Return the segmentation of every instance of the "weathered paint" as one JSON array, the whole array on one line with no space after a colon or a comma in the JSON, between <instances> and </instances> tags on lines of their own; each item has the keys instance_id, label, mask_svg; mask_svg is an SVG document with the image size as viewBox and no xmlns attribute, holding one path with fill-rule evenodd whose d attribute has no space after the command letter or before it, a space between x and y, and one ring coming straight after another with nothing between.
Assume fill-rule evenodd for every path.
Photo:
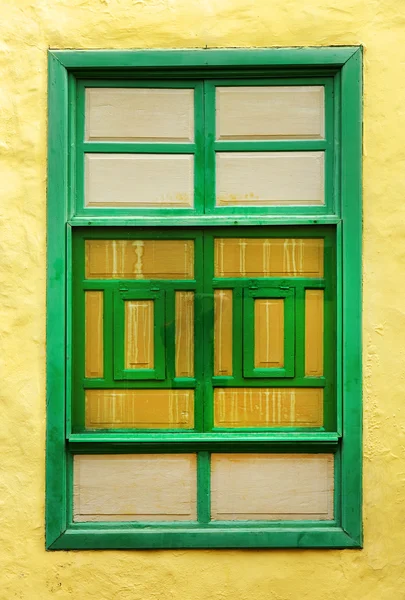
<instances>
[{"instance_id":1,"label":"weathered paint","mask_svg":"<svg viewBox=\"0 0 405 600\"><path fill-rule=\"evenodd\" d=\"M0 211L0 369L2 417L0 423L1 457L0 598L111 600L183 600L306 599L385 600L402 597L405 583L404 568L405 493L403 340L405 335L404 291L405 239L404 169L405 85L404 13L402 0L341 0L337 5L325 0L272 0L57 0L6 0L2 4L0 55L1 82L0 99L0 175L2 200ZM189 551L44 552L45 332L45 240L47 48L168 48L332 45L365 44L364 149L364 389L365 413L364 462L364 550Z\"/></svg>"}]
</instances>

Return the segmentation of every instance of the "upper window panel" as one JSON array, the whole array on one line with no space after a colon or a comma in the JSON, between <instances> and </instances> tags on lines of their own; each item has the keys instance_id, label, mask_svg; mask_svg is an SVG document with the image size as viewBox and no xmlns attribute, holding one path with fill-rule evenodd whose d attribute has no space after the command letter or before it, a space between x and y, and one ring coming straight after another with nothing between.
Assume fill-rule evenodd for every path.
<instances>
[{"instance_id":1,"label":"upper window panel","mask_svg":"<svg viewBox=\"0 0 405 600\"><path fill-rule=\"evenodd\" d=\"M292 214L311 215L334 214L334 182L338 181L339 165L335 159L335 148L339 143L336 133L334 104L337 98L331 77L283 80L271 79L176 81L141 81L83 80L77 83L76 125L72 127L75 152L71 156L72 172L76 172L76 187L72 191L72 213L81 216L143 215L217 215Z\"/></svg>"}]
</instances>

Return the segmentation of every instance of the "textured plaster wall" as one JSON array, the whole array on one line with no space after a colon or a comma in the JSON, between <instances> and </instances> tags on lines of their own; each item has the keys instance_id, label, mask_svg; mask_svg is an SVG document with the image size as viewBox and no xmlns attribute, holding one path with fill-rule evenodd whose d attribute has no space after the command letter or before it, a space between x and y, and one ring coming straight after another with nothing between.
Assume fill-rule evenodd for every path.
<instances>
[{"instance_id":1,"label":"textured plaster wall","mask_svg":"<svg viewBox=\"0 0 405 600\"><path fill-rule=\"evenodd\" d=\"M0 391L0 600L61 598L140 600L301 600L310 599L379 600L405 598L405 379L404 374L405 300L405 6L402 0L45 0L1 0L0 35ZM45 336L45 260L47 48L142 48L325 45L362 43L365 47L364 150L364 503L365 547L363 551L214 551L44 552Z\"/></svg>"}]
</instances>

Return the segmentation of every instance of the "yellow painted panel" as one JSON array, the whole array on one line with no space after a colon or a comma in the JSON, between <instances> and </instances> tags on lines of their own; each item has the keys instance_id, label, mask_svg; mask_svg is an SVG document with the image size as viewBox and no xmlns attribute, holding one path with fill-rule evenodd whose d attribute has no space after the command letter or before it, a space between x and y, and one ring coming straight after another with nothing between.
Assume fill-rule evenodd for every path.
<instances>
[{"instance_id":1,"label":"yellow painted panel","mask_svg":"<svg viewBox=\"0 0 405 600\"><path fill-rule=\"evenodd\" d=\"M90 521L187 521L196 519L196 454L125 454L123 455L78 455L74 457L74 522Z\"/></svg>"},{"instance_id":2,"label":"yellow painted panel","mask_svg":"<svg viewBox=\"0 0 405 600\"><path fill-rule=\"evenodd\" d=\"M323 388L215 388L214 393L214 426L222 427L321 427L323 423Z\"/></svg>"},{"instance_id":3,"label":"yellow painted panel","mask_svg":"<svg viewBox=\"0 0 405 600\"><path fill-rule=\"evenodd\" d=\"M86 128L85 139L89 141L105 140L118 141L168 142L192 142L194 138L194 89L115 88L86 88L86 97L85 122Z\"/></svg>"},{"instance_id":4,"label":"yellow painted panel","mask_svg":"<svg viewBox=\"0 0 405 600\"><path fill-rule=\"evenodd\" d=\"M86 153L85 158L85 205L91 207L95 206L112 207L126 206L141 207L178 207L191 208L194 203L194 155L178 154L117 154Z\"/></svg>"},{"instance_id":5,"label":"yellow painted panel","mask_svg":"<svg viewBox=\"0 0 405 600\"><path fill-rule=\"evenodd\" d=\"M237 278L242 277L311 277L322 278L324 273L324 239L270 238L216 238L215 243L215 277Z\"/></svg>"},{"instance_id":6,"label":"yellow painted panel","mask_svg":"<svg viewBox=\"0 0 405 600\"><path fill-rule=\"evenodd\" d=\"M254 366L257 368L280 368L284 366L284 299L256 299L254 302L254 338L255 342L254 349Z\"/></svg>"},{"instance_id":7,"label":"yellow painted panel","mask_svg":"<svg viewBox=\"0 0 405 600\"><path fill-rule=\"evenodd\" d=\"M238 139L242 140L279 139L322 139L324 135L324 86L244 86L232 87L216 87L216 134L218 140L229 140Z\"/></svg>"},{"instance_id":8,"label":"yellow painted panel","mask_svg":"<svg viewBox=\"0 0 405 600\"><path fill-rule=\"evenodd\" d=\"M175 373L176 377L194 377L194 292L186 291L179 291L175 293Z\"/></svg>"},{"instance_id":9,"label":"yellow painted panel","mask_svg":"<svg viewBox=\"0 0 405 600\"><path fill-rule=\"evenodd\" d=\"M125 302L125 341L124 345L125 353L125 369L154 369L154 302L151 300L129 300Z\"/></svg>"},{"instance_id":10,"label":"yellow painted panel","mask_svg":"<svg viewBox=\"0 0 405 600\"><path fill-rule=\"evenodd\" d=\"M173 428L190 429L194 427L194 390L136 389L107 389L95 390L86 390L85 399L85 409L86 429L116 429L120 428L161 429Z\"/></svg>"},{"instance_id":11,"label":"yellow painted panel","mask_svg":"<svg viewBox=\"0 0 405 600\"><path fill-rule=\"evenodd\" d=\"M86 240L85 244L86 268L86 278L92 279L194 279L194 240Z\"/></svg>"},{"instance_id":12,"label":"yellow painted panel","mask_svg":"<svg viewBox=\"0 0 405 600\"><path fill-rule=\"evenodd\" d=\"M333 501L334 479L334 454L215 454L211 454L211 515L213 520L332 520L334 512Z\"/></svg>"},{"instance_id":13,"label":"yellow painted panel","mask_svg":"<svg viewBox=\"0 0 405 600\"><path fill-rule=\"evenodd\" d=\"M233 293L231 289L225 290L214 290L214 375L223 376L232 376L233 368L232 339L233 334L232 330L233 322L233 310L232 299Z\"/></svg>"},{"instance_id":14,"label":"yellow painted panel","mask_svg":"<svg viewBox=\"0 0 405 600\"><path fill-rule=\"evenodd\" d=\"M104 371L103 346L103 291L85 291L85 378L102 378Z\"/></svg>"},{"instance_id":15,"label":"yellow painted panel","mask_svg":"<svg viewBox=\"0 0 405 600\"><path fill-rule=\"evenodd\" d=\"M324 290L306 290L305 295L305 375L310 376L323 376L324 351Z\"/></svg>"},{"instance_id":16,"label":"yellow painted panel","mask_svg":"<svg viewBox=\"0 0 405 600\"><path fill-rule=\"evenodd\" d=\"M325 204L324 189L324 152L216 152L216 205L221 206L309 205L321 205Z\"/></svg>"}]
</instances>

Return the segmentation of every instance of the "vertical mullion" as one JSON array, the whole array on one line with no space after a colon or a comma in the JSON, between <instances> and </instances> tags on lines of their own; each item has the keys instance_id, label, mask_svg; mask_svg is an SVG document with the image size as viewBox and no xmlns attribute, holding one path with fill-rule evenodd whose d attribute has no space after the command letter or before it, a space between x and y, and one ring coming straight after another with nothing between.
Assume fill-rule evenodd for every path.
<instances>
[{"instance_id":1,"label":"vertical mullion","mask_svg":"<svg viewBox=\"0 0 405 600\"><path fill-rule=\"evenodd\" d=\"M175 301L175 289L171 286L167 287L165 297L165 331L166 335L165 348L165 354L166 370L165 377L168 387L172 388L175 375L175 359L176 355L175 334L175 320L176 316Z\"/></svg>"},{"instance_id":2,"label":"vertical mullion","mask_svg":"<svg viewBox=\"0 0 405 600\"><path fill-rule=\"evenodd\" d=\"M204 430L204 402L205 394L204 383L205 337L204 304L205 300L204 291L204 231L199 231L195 239L195 274L196 286L194 298L194 360L195 378L196 382L194 403L195 429L201 432Z\"/></svg>"},{"instance_id":3,"label":"vertical mullion","mask_svg":"<svg viewBox=\"0 0 405 600\"><path fill-rule=\"evenodd\" d=\"M216 165L214 143L215 145L215 116L216 112L215 101L215 85L207 80L204 85L204 105L205 109L204 113L205 119L205 214L212 214L215 208L216 194Z\"/></svg>"},{"instance_id":4,"label":"vertical mullion","mask_svg":"<svg viewBox=\"0 0 405 600\"><path fill-rule=\"evenodd\" d=\"M198 452L197 455L197 518L200 523L209 523L211 518L211 503L210 498L211 494L210 485L210 452Z\"/></svg>"},{"instance_id":5,"label":"vertical mullion","mask_svg":"<svg viewBox=\"0 0 405 600\"><path fill-rule=\"evenodd\" d=\"M76 135L74 172L76 177L75 185L71 200L73 213L75 214L83 211L85 203L84 193L85 179L84 169L85 165L84 140L85 134L85 83L79 82L76 89Z\"/></svg>"},{"instance_id":6,"label":"vertical mullion","mask_svg":"<svg viewBox=\"0 0 405 600\"><path fill-rule=\"evenodd\" d=\"M197 214L203 214L205 202L205 134L204 113L205 109L204 104L204 83L200 82L195 85L194 92L195 147L194 162L194 208Z\"/></svg>"},{"instance_id":7,"label":"vertical mullion","mask_svg":"<svg viewBox=\"0 0 405 600\"><path fill-rule=\"evenodd\" d=\"M209 233L205 230L203 238L204 244L204 272L203 279L204 283L203 296L204 340L203 339L204 349L203 385L204 387L204 431L211 431L213 424L213 385L212 381L213 375L214 312L213 280L214 270L214 233Z\"/></svg>"},{"instance_id":8,"label":"vertical mullion","mask_svg":"<svg viewBox=\"0 0 405 600\"><path fill-rule=\"evenodd\" d=\"M310 289L310 285L306 284L304 285L297 281L298 282L294 282L295 292L295 326L296 330L295 341L295 371L294 376L298 378L305 378L305 288Z\"/></svg>"}]
</instances>

